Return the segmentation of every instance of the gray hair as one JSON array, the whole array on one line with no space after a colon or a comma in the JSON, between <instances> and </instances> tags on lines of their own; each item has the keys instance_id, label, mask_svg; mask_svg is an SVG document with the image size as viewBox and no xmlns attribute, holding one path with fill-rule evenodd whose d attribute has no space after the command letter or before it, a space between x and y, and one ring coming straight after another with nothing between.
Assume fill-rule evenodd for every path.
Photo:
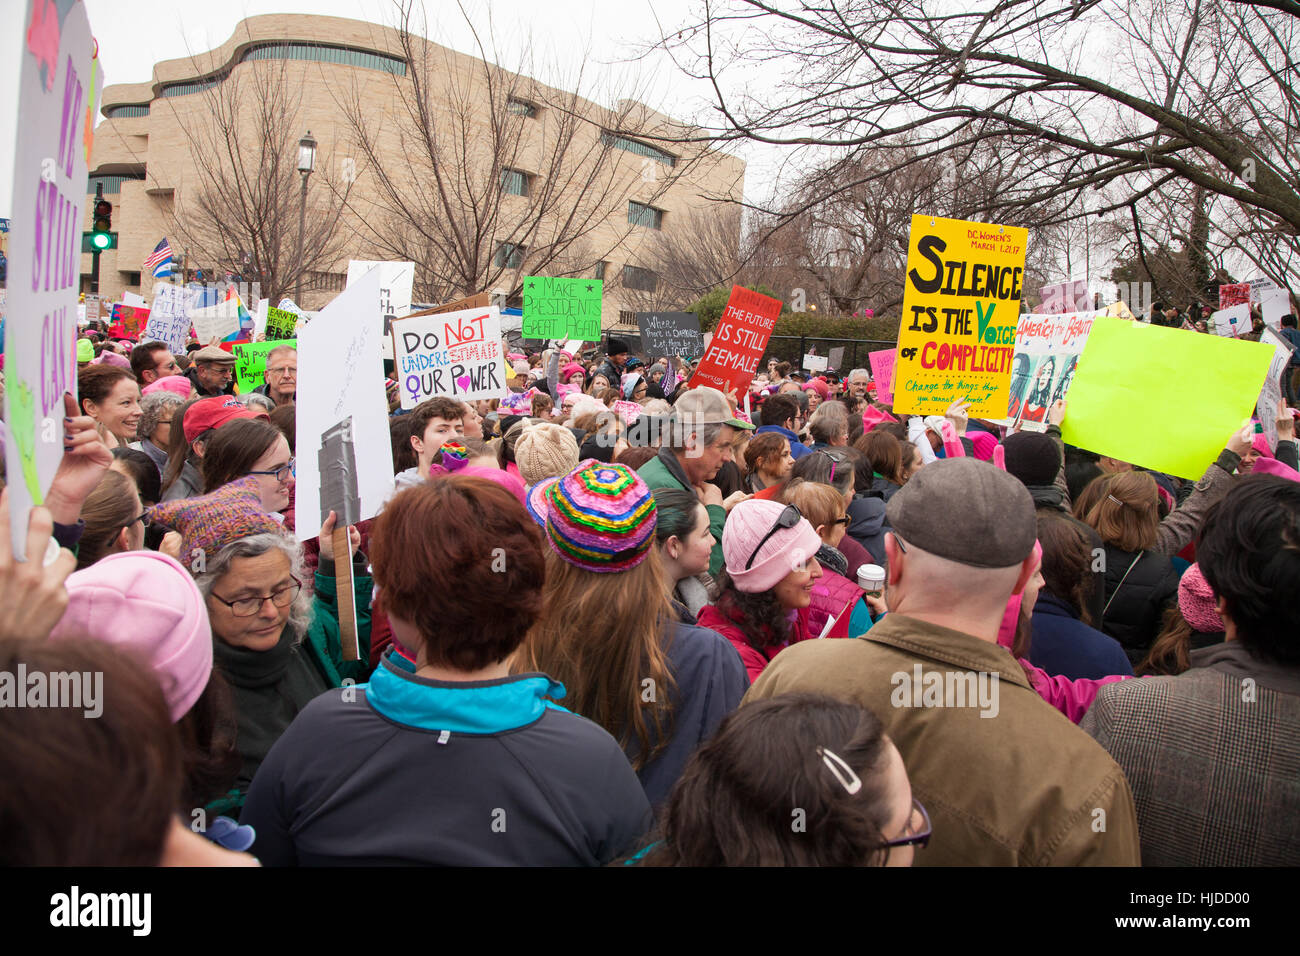
<instances>
[{"instance_id":1,"label":"gray hair","mask_svg":"<svg viewBox=\"0 0 1300 956\"><path fill-rule=\"evenodd\" d=\"M868 370L864 368L855 368L849 372L846 380L850 382L860 375L866 378L869 383L871 380L871 376Z\"/></svg>"},{"instance_id":2,"label":"gray hair","mask_svg":"<svg viewBox=\"0 0 1300 956\"><path fill-rule=\"evenodd\" d=\"M684 420L674 415L671 421L667 436L668 447L675 452L686 452L686 443L690 435L695 434L697 439L697 446L708 447L714 445L723 433L723 429L732 427L724 423L711 423L695 424L688 419Z\"/></svg>"},{"instance_id":3,"label":"gray hair","mask_svg":"<svg viewBox=\"0 0 1300 956\"><path fill-rule=\"evenodd\" d=\"M185 404L186 400L174 392L162 390L150 394L143 397L140 403L142 415L137 427L137 440L141 441L149 439L158 426L164 412L169 408L174 408Z\"/></svg>"},{"instance_id":4,"label":"gray hair","mask_svg":"<svg viewBox=\"0 0 1300 956\"><path fill-rule=\"evenodd\" d=\"M292 353L296 356L298 350L292 346L282 345L274 348L267 353L266 360L268 366L277 356Z\"/></svg>"},{"instance_id":5,"label":"gray hair","mask_svg":"<svg viewBox=\"0 0 1300 956\"><path fill-rule=\"evenodd\" d=\"M829 444L841 434L847 434L849 421L846 407L840 401L825 401L815 410L808 422L808 429L815 442Z\"/></svg>"},{"instance_id":6,"label":"gray hair","mask_svg":"<svg viewBox=\"0 0 1300 956\"><path fill-rule=\"evenodd\" d=\"M202 557L204 571L194 573L196 584L206 600L211 595L214 585L230 572L232 561L237 558L258 557L278 549L289 561L291 573L303 586L291 607L287 626L293 631L295 643L301 642L306 635L312 618L312 593L302 556L301 547L289 537L274 533L264 532L239 539L226 545L210 557L205 554L184 556L192 560Z\"/></svg>"},{"instance_id":7,"label":"gray hair","mask_svg":"<svg viewBox=\"0 0 1300 956\"><path fill-rule=\"evenodd\" d=\"M248 407L255 406L264 410L268 413L275 410L275 404L273 400L267 396L256 392L250 392L236 396L236 400Z\"/></svg>"}]
</instances>

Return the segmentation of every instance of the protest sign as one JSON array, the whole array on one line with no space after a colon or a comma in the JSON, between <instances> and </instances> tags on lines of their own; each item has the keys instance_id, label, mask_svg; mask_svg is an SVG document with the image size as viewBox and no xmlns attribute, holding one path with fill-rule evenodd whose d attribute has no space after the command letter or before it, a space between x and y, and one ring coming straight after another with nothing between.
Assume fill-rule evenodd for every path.
<instances>
[{"instance_id":1,"label":"protest sign","mask_svg":"<svg viewBox=\"0 0 1300 956\"><path fill-rule=\"evenodd\" d=\"M1100 316L1095 319L1071 386L1068 413L1061 429L1066 443L1143 467L1194 480L1200 477L1251 414L1274 351L1272 345L1189 333L1182 330Z\"/></svg>"},{"instance_id":2,"label":"protest sign","mask_svg":"<svg viewBox=\"0 0 1300 956\"><path fill-rule=\"evenodd\" d=\"M1291 358L1292 348L1286 340L1267 327L1261 334L1260 342L1272 346L1274 351L1263 385L1256 403L1256 409L1258 417L1271 450L1276 452L1278 436L1276 427L1277 415L1283 397L1281 383L1281 377Z\"/></svg>"},{"instance_id":3,"label":"protest sign","mask_svg":"<svg viewBox=\"0 0 1300 956\"><path fill-rule=\"evenodd\" d=\"M635 402L623 400L617 400L611 405L611 410L614 411L625 424L629 425L635 422L644 411L643 407L639 404Z\"/></svg>"},{"instance_id":4,"label":"protest sign","mask_svg":"<svg viewBox=\"0 0 1300 956\"><path fill-rule=\"evenodd\" d=\"M876 385L876 396L878 400L886 404L893 404L893 379L895 363L897 355L896 350L891 348L872 352L868 355L872 378Z\"/></svg>"},{"instance_id":5,"label":"protest sign","mask_svg":"<svg viewBox=\"0 0 1300 956\"><path fill-rule=\"evenodd\" d=\"M1088 291L1088 280L1085 278L1065 281L1042 286L1040 290L1041 303L1033 312L1040 314L1059 314L1077 311L1092 311L1092 299Z\"/></svg>"},{"instance_id":6,"label":"protest sign","mask_svg":"<svg viewBox=\"0 0 1300 956\"><path fill-rule=\"evenodd\" d=\"M970 417L1002 418L1007 407L1016 329L1020 307L1027 237L1025 228L916 215L912 217L902 315L892 391L895 410L907 414L942 415L954 400L968 400Z\"/></svg>"},{"instance_id":7,"label":"protest sign","mask_svg":"<svg viewBox=\"0 0 1300 956\"><path fill-rule=\"evenodd\" d=\"M1103 312L1087 311L1047 315L1039 314L1021 315L1017 328L1009 402L1004 423L1032 431L1046 431L1048 410L1055 400L1065 399L1075 376L1078 359L1084 348L1095 318Z\"/></svg>"},{"instance_id":8,"label":"protest sign","mask_svg":"<svg viewBox=\"0 0 1300 956\"><path fill-rule=\"evenodd\" d=\"M595 342L601 339L601 300L603 289L603 279L554 278L533 276L524 279L522 335L526 338L550 339L569 337Z\"/></svg>"},{"instance_id":9,"label":"protest sign","mask_svg":"<svg viewBox=\"0 0 1300 956\"><path fill-rule=\"evenodd\" d=\"M1251 331L1250 312L1250 305L1244 302L1214 312L1210 318L1213 332L1218 335L1229 337L1238 337Z\"/></svg>"},{"instance_id":10,"label":"protest sign","mask_svg":"<svg viewBox=\"0 0 1300 956\"><path fill-rule=\"evenodd\" d=\"M828 358L824 356L818 356L812 353L803 355L802 364L802 368L807 371L812 372L820 372L825 371L828 367Z\"/></svg>"},{"instance_id":11,"label":"protest sign","mask_svg":"<svg viewBox=\"0 0 1300 956\"><path fill-rule=\"evenodd\" d=\"M349 286L373 269L380 269L380 312L383 317L382 336L383 358L394 359L393 342L390 334L392 319L407 315L411 306L415 263L403 261L383 261L349 260L346 282Z\"/></svg>"},{"instance_id":12,"label":"protest sign","mask_svg":"<svg viewBox=\"0 0 1300 956\"><path fill-rule=\"evenodd\" d=\"M150 316L150 309L116 303L111 306L110 315L109 335L114 338L128 338L134 340L139 340L144 331Z\"/></svg>"},{"instance_id":13,"label":"protest sign","mask_svg":"<svg viewBox=\"0 0 1300 956\"><path fill-rule=\"evenodd\" d=\"M342 293L301 330L297 343L300 352L296 413L296 480L295 533L301 542L317 536L323 519L330 509L361 521L377 514L393 487L392 452L389 438L387 397L378 340L382 323L378 320L379 276L373 272Z\"/></svg>"},{"instance_id":14,"label":"protest sign","mask_svg":"<svg viewBox=\"0 0 1300 956\"><path fill-rule=\"evenodd\" d=\"M124 291L122 295L122 300L124 304L136 307L144 308L150 306L143 296L129 291Z\"/></svg>"},{"instance_id":15,"label":"protest sign","mask_svg":"<svg viewBox=\"0 0 1300 956\"><path fill-rule=\"evenodd\" d=\"M444 395L463 401L501 398L506 392L504 358L500 342L500 311L495 306L407 318L392 324L397 375L403 408L410 409L429 398Z\"/></svg>"},{"instance_id":16,"label":"protest sign","mask_svg":"<svg viewBox=\"0 0 1300 956\"><path fill-rule=\"evenodd\" d=\"M265 334L270 304L270 300L264 298L259 300L256 310L253 314L253 328L254 336Z\"/></svg>"},{"instance_id":17,"label":"protest sign","mask_svg":"<svg viewBox=\"0 0 1300 956\"><path fill-rule=\"evenodd\" d=\"M782 301L739 286L733 286L727 305L711 338L706 344L705 354L690 382L691 387L710 386L725 392L734 387L738 394L746 394L762 355L767 346L782 308Z\"/></svg>"},{"instance_id":18,"label":"protest sign","mask_svg":"<svg viewBox=\"0 0 1300 956\"><path fill-rule=\"evenodd\" d=\"M101 308L102 299L97 295L86 295L84 301L86 318L93 321L98 321L101 317L102 313Z\"/></svg>"},{"instance_id":19,"label":"protest sign","mask_svg":"<svg viewBox=\"0 0 1300 956\"><path fill-rule=\"evenodd\" d=\"M16 89L7 88L4 96L16 99L16 138L5 144L13 159L12 209L8 237L8 314L19 318L6 324L5 361L5 449L12 543L16 557L24 558L30 508L42 504L63 454L64 393L77 394L75 348L81 254L80 226L87 195L87 163L96 108L95 95L101 84L87 15L82 0L67 0L57 4L33 0L4 15L14 39Z\"/></svg>"},{"instance_id":20,"label":"protest sign","mask_svg":"<svg viewBox=\"0 0 1300 956\"><path fill-rule=\"evenodd\" d=\"M1219 308L1223 309L1244 303L1248 305L1251 300L1251 283L1237 283L1219 285Z\"/></svg>"},{"instance_id":21,"label":"protest sign","mask_svg":"<svg viewBox=\"0 0 1300 956\"><path fill-rule=\"evenodd\" d=\"M1291 312L1289 294L1284 290L1267 290L1262 293L1260 305L1261 315L1266 325L1276 328L1280 326L1281 318Z\"/></svg>"},{"instance_id":22,"label":"protest sign","mask_svg":"<svg viewBox=\"0 0 1300 956\"><path fill-rule=\"evenodd\" d=\"M636 312L636 321L641 333L643 347L651 361L675 356L692 357L702 354L703 346L697 314L688 312Z\"/></svg>"},{"instance_id":23,"label":"protest sign","mask_svg":"<svg viewBox=\"0 0 1300 956\"><path fill-rule=\"evenodd\" d=\"M166 343L173 353L183 353L190 333L189 307L195 296L191 289L169 284L158 284L154 290L154 300L141 340L146 341L156 340Z\"/></svg>"},{"instance_id":24,"label":"protest sign","mask_svg":"<svg viewBox=\"0 0 1300 956\"><path fill-rule=\"evenodd\" d=\"M231 350L235 358L235 378L239 394L245 394L265 383L265 371L269 353L276 348L285 347L296 348L296 340L272 341L248 343L231 343Z\"/></svg>"},{"instance_id":25,"label":"protest sign","mask_svg":"<svg viewBox=\"0 0 1300 956\"><path fill-rule=\"evenodd\" d=\"M829 354L829 368L838 371L842 371L845 347L841 346L830 349Z\"/></svg>"},{"instance_id":26,"label":"protest sign","mask_svg":"<svg viewBox=\"0 0 1300 956\"><path fill-rule=\"evenodd\" d=\"M214 338L221 340L240 332L239 299L231 299L189 312L188 317L198 340L205 344Z\"/></svg>"},{"instance_id":27,"label":"protest sign","mask_svg":"<svg viewBox=\"0 0 1300 956\"><path fill-rule=\"evenodd\" d=\"M281 340L295 338L297 332L298 314L283 308L268 307L265 330L267 340Z\"/></svg>"},{"instance_id":28,"label":"protest sign","mask_svg":"<svg viewBox=\"0 0 1300 956\"><path fill-rule=\"evenodd\" d=\"M540 393L539 389L532 387L521 393L509 393L500 401L499 408L509 414L522 415L531 415L532 403L533 396Z\"/></svg>"}]
</instances>

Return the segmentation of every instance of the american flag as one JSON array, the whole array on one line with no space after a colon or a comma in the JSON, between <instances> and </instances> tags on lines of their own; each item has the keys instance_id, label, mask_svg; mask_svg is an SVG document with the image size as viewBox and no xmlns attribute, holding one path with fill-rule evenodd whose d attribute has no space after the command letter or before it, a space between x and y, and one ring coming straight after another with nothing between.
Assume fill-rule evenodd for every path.
<instances>
[{"instance_id":1,"label":"american flag","mask_svg":"<svg viewBox=\"0 0 1300 956\"><path fill-rule=\"evenodd\" d=\"M170 276L172 271L171 266L173 255L172 250L165 236L158 244L150 255L144 261L144 269L152 273L155 278L164 278Z\"/></svg>"}]
</instances>

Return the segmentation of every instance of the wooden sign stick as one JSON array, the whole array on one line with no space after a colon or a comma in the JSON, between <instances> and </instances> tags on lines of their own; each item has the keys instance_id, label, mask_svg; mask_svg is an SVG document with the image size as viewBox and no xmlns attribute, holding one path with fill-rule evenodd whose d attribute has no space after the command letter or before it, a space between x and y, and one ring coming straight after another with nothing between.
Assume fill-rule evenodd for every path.
<instances>
[{"instance_id":1,"label":"wooden sign stick","mask_svg":"<svg viewBox=\"0 0 1300 956\"><path fill-rule=\"evenodd\" d=\"M344 660L355 661L360 659L355 606L355 593L352 556L349 541L348 528L340 523L331 534L335 558L335 580L342 655Z\"/></svg>"}]
</instances>

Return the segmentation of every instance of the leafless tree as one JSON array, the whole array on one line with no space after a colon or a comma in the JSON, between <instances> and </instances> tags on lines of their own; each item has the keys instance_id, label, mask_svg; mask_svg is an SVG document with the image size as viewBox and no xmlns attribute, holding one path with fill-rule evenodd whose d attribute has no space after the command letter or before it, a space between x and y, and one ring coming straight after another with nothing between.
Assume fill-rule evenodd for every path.
<instances>
[{"instance_id":1,"label":"leafless tree","mask_svg":"<svg viewBox=\"0 0 1300 956\"><path fill-rule=\"evenodd\" d=\"M1300 90L1294 86L1300 5L1293 0L1250 3L1243 0L987 0L958 4L943 0L704 0L701 15L662 42L686 71L711 83L721 121L705 133L723 142L739 140L849 149L908 141L917 149L912 162L939 161L946 155L1006 140L1023 153L1021 176L987 198L982 213L1008 221L1014 212L1054 203L1060 220L1128 211L1169 183L1186 182L1237 206L1255 224L1248 233L1259 246L1300 231ZM764 76L779 76L775 89L760 85ZM1104 203L1083 199L1102 191Z\"/></svg>"},{"instance_id":2,"label":"leafless tree","mask_svg":"<svg viewBox=\"0 0 1300 956\"><path fill-rule=\"evenodd\" d=\"M483 291L519 294L524 275L594 275L617 247L635 253L635 231L655 224L656 203L710 154L706 146L669 153L652 145L665 135L680 139L684 130L626 98L610 113L579 95L546 86L525 75L526 63L511 71L497 66L492 37L475 29L478 57L470 57L424 40L428 23L419 0L397 0L397 28L407 74L392 76L392 109L380 115L355 94L340 105L375 198L373 205L357 209L370 242L387 257L417 261L416 297L435 302ZM621 147L612 132L637 141L638 156ZM628 198L644 206L645 222L633 222ZM584 85L581 75L571 85L576 91ZM611 268L607 286L619 280Z\"/></svg>"},{"instance_id":3,"label":"leafless tree","mask_svg":"<svg viewBox=\"0 0 1300 956\"><path fill-rule=\"evenodd\" d=\"M317 275L332 271L343 252L348 233L339 220L352 184L332 178L333 164L327 151L319 158L309 183L301 259L298 244L303 189L297 168L298 142L305 128L301 116L303 92L301 81L292 77L287 59L266 59L240 63L216 83L197 93L154 101L154 110L167 105L187 140L198 181L181 183L169 226L186 258L186 268L232 272L260 285L262 295L274 300L293 293L301 278L305 297L317 284Z\"/></svg>"}]
</instances>

